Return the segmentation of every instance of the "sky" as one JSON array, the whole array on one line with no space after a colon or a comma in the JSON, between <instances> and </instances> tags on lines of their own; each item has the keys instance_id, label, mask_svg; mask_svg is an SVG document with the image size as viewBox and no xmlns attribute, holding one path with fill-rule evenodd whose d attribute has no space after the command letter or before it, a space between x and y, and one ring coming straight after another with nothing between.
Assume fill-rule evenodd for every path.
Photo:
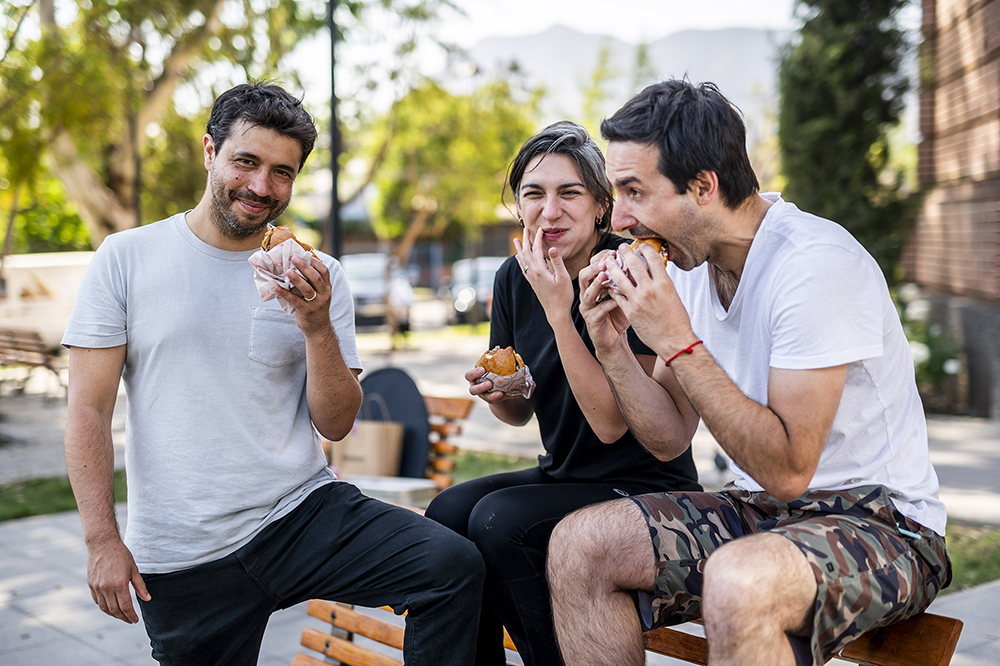
<instances>
[{"instance_id":1,"label":"sky","mask_svg":"<svg viewBox=\"0 0 1000 666\"><path fill-rule=\"evenodd\" d=\"M792 15L795 0L457 0L456 4L467 14L463 17L452 11L442 18L434 32L445 40L467 48L489 37L505 37L538 34L557 23L584 33L612 36L633 43L652 41L683 30L696 29L710 30L739 27L794 30L795 24ZM318 103L329 98L329 41L324 31L315 38L303 43L291 62L303 74L307 104ZM429 56L421 69L428 73L439 71L443 64L439 52Z\"/></svg>"},{"instance_id":2,"label":"sky","mask_svg":"<svg viewBox=\"0 0 1000 666\"><path fill-rule=\"evenodd\" d=\"M789 29L793 27L793 0L613 0L609 2L600 0L460 0L456 3L468 14L467 18L456 17L446 22L442 34L464 46L469 46L487 37L536 34L555 24L561 24L585 33L607 35L635 43L654 40L682 30L693 29L719 29L736 27Z\"/></svg>"}]
</instances>

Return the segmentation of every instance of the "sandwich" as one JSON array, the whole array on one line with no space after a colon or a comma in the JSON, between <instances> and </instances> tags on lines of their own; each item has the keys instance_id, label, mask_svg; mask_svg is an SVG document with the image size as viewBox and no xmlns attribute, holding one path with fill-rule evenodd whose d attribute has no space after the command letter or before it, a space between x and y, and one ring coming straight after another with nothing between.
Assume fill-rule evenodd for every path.
<instances>
[{"instance_id":1,"label":"sandwich","mask_svg":"<svg viewBox=\"0 0 1000 666\"><path fill-rule=\"evenodd\" d=\"M669 246L661 239L657 238L637 238L630 245L631 249L638 254L638 250L643 244L647 244L657 251L665 266L668 259ZM639 255L641 259L643 255Z\"/></svg>"},{"instance_id":2,"label":"sandwich","mask_svg":"<svg viewBox=\"0 0 1000 666\"><path fill-rule=\"evenodd\" d=\"M296 239L289 226L281 226L269 226L261 244L261 250L267 251L275 247L288 240L293 240L306 251L312 254L312 256L318 258L311 245L302 242Z\"/></svg>"},{"instance_id":3,"label":"sandwich","mask_svg":"<svg viewBox=\"0 0 1000 666\"><path fill-rule=\"evenodd\" d=\"M506 376L513 375L517 370L526 367L520 355L513 351L512 347L501 348L497 346L483 354L477 362L475 367L481 367L485 369L487 373L492 373L501 376Z\"/></svg>"}]
</instances>

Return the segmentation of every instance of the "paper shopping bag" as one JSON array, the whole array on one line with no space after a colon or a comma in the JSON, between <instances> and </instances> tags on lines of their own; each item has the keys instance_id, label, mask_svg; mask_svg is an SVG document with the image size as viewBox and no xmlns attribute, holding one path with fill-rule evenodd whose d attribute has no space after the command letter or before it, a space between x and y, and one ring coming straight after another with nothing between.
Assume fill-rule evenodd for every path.
<instances>
[{"instance_id":1,"label":"paper shopping bag","mask_svg":"<svg viewBox=\"0 0 1000 666\"><path fill-rule=\"evenodd\" d=\"M399 474L404 427L402 423L385 421L356 420L349 435L341 440L329 443L329 462L331 467L338 476L364 475L369 476L395 476Z\"/></svg>"}]
</instances>

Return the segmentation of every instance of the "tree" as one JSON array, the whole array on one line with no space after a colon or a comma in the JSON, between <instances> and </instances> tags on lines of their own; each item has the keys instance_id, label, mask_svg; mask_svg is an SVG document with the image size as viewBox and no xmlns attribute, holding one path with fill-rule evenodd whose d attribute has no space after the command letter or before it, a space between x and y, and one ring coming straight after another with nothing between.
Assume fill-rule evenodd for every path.
<instances>
[{"instance_id":1,"label":"tree","mask_svg":"<svg viewBox=\"0 0 1000 666\"><path fill-rule=\"evenodd\" d=\"M489 82L472 95L452 95L433 81L427 80L400 100L384 117L380 131L394 136L392 143L375 140L386 148L381 167L374 181L379 190L373 224L377 237L389 244L400 265L406 265L414 243L419 237L441 238L449 229L474 234L481 225L497 221L496 209L502 192L506 167L522 143L534 131L533 114L538 98L525 103L517 100L509 84L502 81Z\"/></svg>"},{"instance_id":2,"label":"tree","mask_svg":"<svg viewBox=\"0 0 1000 666\"><path fill-rule=\"evenodd\" d=\"M249 78L272 77L302 89L294 73L282 72L281 61L301 39L325 28L326 0L0 0L0 146L10 167L4 176L18 192L50 168L75 204L95 246L109 234L141 223L170 210L182 210L194 204L205 184L198 141L209 105L219 91ZM337 5L342 25L360 26L372 12L393 17L396 27L427 20L451 0L341 0ZM413 33L404 32L398 54L412 50ZM388 68L398 80L400 68L395 62ZM187 107L183 112L173 105L182 97Z\"/></svg>"},{"instance_id":3,"label":"tree","mask_svg":"<svg viewBox=\"0 0 1000 666\"><path fill-rule=\"evenodd\" d=\"M889 172L889 132L899 122L909 81L900 66L909 46L896 16L907 0L797 0L797 8L805 19L796 39L784 50L779 67L780 102L778 131L787 197L805 210L832 219L846 227L875 257L891 285L895 281L904 237L911 220L899 177Z\"/></svg>"}]
</instances>

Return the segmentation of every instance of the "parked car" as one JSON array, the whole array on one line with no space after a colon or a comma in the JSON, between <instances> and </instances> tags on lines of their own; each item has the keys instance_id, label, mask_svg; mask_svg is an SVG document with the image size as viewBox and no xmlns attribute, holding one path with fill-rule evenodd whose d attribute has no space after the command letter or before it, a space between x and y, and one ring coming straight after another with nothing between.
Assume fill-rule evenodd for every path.
<instances>
[{"instance_id":1,"label":"parked car","mask_svg":"<svg viewBox=\"0 0 1000 666\"><path fill-rule=\"evenodd\" d=\"M494 256L483 256L475 258L458 260L453 264L450 288L450 296L453 306L453 320L463 323L476 323L490 319L492 300L492 293L496 272L508 257Z\"/></svg>"},{"instance_id":2,"label":"parked car","mask_svg":"<svg viewBox=\"0 0 1000 666\"><path fill-rule=\"evenodd\" d=\"M405 331L409 330L410 320L410 307L414 300L414 292L406 272L399 266L396 258L392 255L379 253L344 254L339 260L344 269L353 298L356 324L378 324L386 321L387 308L386 299L393 310L399 330ZM390 289L386 289L386 270L387 264L391 266Z\"/></svg>"}]
</instances>

